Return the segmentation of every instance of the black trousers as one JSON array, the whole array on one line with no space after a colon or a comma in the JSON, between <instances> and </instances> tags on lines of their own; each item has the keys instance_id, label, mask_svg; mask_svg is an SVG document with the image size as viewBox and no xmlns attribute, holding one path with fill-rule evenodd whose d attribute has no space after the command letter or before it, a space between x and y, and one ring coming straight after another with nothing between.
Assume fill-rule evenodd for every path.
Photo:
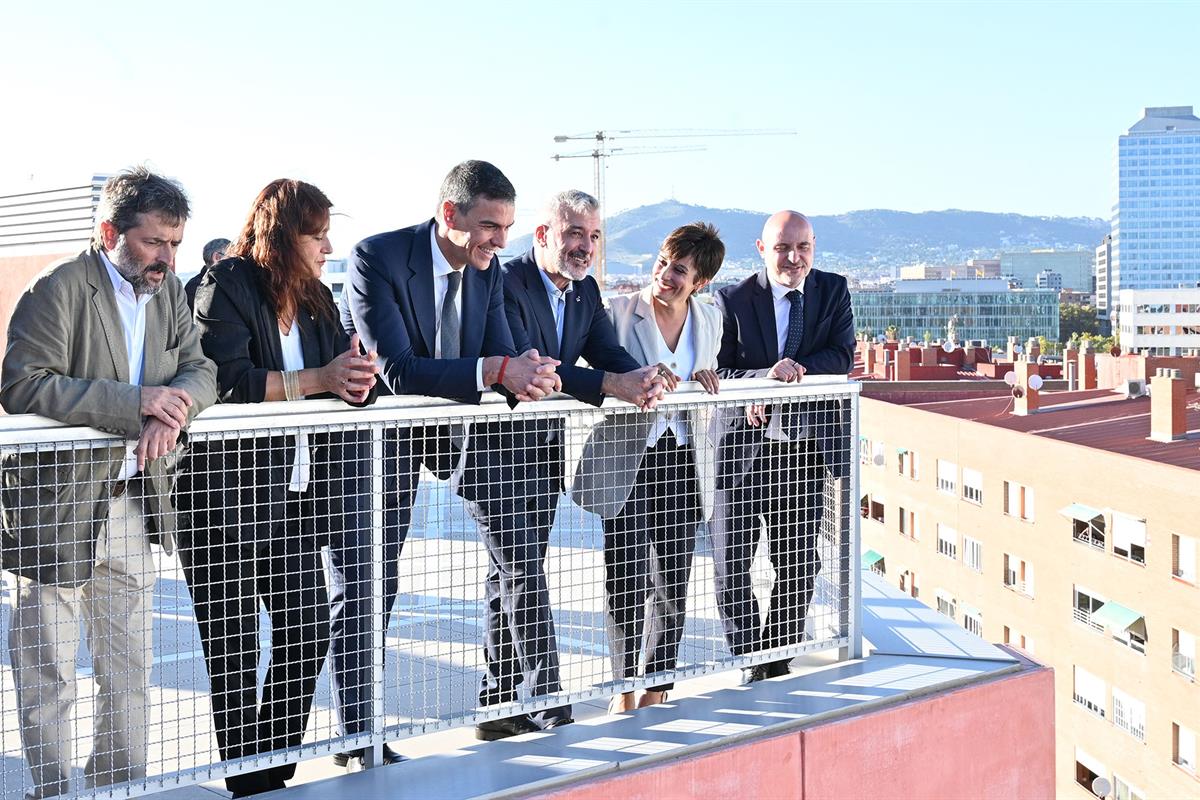
<instances>
[{"instance_id":1,"label":"black trousers","mask_svg":"<svg viewBox=\"0 0 1200 800\"><path fill-rule=\"evenodd\" d=\"M714 513L710 525L714 554L715 587L726 640L734 656L797 643L803 640L805 619L820 561L816 543L824 506L824 464L810 439L786 443L764 439L752 466L741 482L716 491ZM765 527L769 558L775 573L767 616L763 624L759 604L752 590L750 568L762 528Z\"/></svg>"},{"instance_id":2,"label":"black trousers","mask_svg":"<svg viewBox=\"0 0 1200 800\"><path fill-rule=\"evenodd\" d=\"M518 685L524 683L531 697L558 692L561 688L558 652L545 566L549 539L563 482L563 455L560 443L546 443L544 426L509 421L476 425L466 451L461 481L457 489L478 527L489 556L489 569L484 588L486 606L484 645L486 668L478 695L481 706L516 701ZM539 724L571 717L570 705L544 710L533 716Z\"/></svg>"},{"instance_id":3,"label":"black trousers","mask_svg":"<svg viewBox=\"0 0 1200 800\"><path fill-rule=\"evenodd\" d=\"M180 555L192 598L210 678L212 707L219 750L223 759L233 759L300 745L305 731L317 680L325 660L329 639L329 607L318 541L312 533L312 505L300 499L288 500L285 518L274 524L268 543L249 556L245 548L219 540L220 531L195 532L188 547L181 548ZM295 772L295 763L226 778L228 790L241 794L280 788ZM271 625L270 657L260 705L258 698L257 671L259 659L259 605L265 606Z\"/></svg>"},{"instance_id":4,"label":"black trousers","mask_svg":"<svg viewBox=\"0 0 1200 800\"><path fill-rule=\"evenodd\" d=\"M685 622L687 592L697 531L703 515L692 447L680 447L669 430L646 452L628 500L616 517L603 521L604 541L606 615L614 675L618 678L636 677L645 646L645 675L674 669ZM656 692L673 688L673 682L652 687ZM651 613L645 612L648 599Z\"/></svg>"},{"instance_id":5,"label":"black trousers","mask_svg":"<svg viewBox=\"0 0 1200 800\"><path fill-rule=\"evenodd\" d=\"M339 723L345 735L366 732L372 713L372 581L375 569L382 571L383 595L383 631L387 630L398 590L399 559L411 523L412 509L422 464L426 464L440 477L446 477L456 453L448 425L419 428L390 428L383 431L383 560L377 564L371 558L370 480L371 448L369 435L364 434L357 444L356 470L347 469L345 508L348 520L342 532L331 537L329 556L331 587L331 685Z\"/></svg>"}]
</instances>

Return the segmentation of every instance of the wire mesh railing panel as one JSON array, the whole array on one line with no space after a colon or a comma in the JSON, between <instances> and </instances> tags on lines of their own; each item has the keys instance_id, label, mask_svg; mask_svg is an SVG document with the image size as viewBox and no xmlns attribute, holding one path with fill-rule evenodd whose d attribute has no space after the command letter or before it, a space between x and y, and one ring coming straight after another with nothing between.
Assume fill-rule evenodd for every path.
<instances>
[{"instance_id":1,"label":"wire mesh railing panel","mask_svg":"<svg viewBox=\"0 0 1200 800\"><path fill-rule=\"evenodd\" d=\"M802 652L849 646L854 636L857 515L850 513L858 466L850 447L858 387L845 382L795 387L728 381L717 396L679 392L651 413L620 405L598 409L567 401L473 407L388 400L371 409L337 411L314 403L278 404L279 414L217 409L194 424L188 448L136 472L124 444L81 429L46 429L24 437L15 417L0 434L4 577L0 625L6 656L0 668L0 797L137 794L218 779L240 794L282 786L300 760L333 754L368 755L386 741L458 726L512 720L543 728L571 720L573 703L637 689L666 691L679 679L743 667L771 672Z\"/></svg>"}]
</instances>

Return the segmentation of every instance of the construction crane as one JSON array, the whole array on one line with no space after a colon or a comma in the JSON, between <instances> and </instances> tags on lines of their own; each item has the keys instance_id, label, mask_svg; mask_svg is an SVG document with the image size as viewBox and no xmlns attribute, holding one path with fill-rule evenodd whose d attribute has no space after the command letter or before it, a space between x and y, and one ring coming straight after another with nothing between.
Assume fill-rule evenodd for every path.
<instances>
[{"instance_id":1,"label":"construction crane","mask_svg":"<svg viewBox=\"0 0 1200 800\"><path fill-rule=\"evenodd\" d=\"M729 137L796 135L797 131L778 129L653 129L649 130L626 130L598 131L569 135L556 135L552 138L557 144L581 140L595 141L594 147L589 151L552 155L555 161L577 158L593 158L594 195L601 205L601 240L596 262L595 277L602 291L606 286L606 255L607 245L605 179L608 156L619 156L701 151L707 149L702 146L612 148L608 143L615 140L668 140Z\"/></svg>"}]
</instances>

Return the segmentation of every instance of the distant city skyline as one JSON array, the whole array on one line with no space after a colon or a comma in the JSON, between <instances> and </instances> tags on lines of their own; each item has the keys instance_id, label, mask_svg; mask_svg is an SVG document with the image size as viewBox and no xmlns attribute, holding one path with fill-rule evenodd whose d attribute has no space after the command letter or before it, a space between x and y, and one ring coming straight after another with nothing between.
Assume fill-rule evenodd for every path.
<instances>
[{"instance_id":1,"label":"distant city skyline","mask_svg":"<svg viewBox=\"0 0 1200 800\"><path fill-rule=\"evenodd\" d=\"M629 128L785 128L797 137L704 140L705 151L613 159L608 170L607 208L614 212L672 197L698 205L759 210L794 207L817 215L876 208L910 211L957 209L1108 219L1115 196L1112 165L1117 141L1147 106L1200 104L1194 77L1200 70L1190 36L1200 25L1200 14L1188 4L837 4L524 4L512 10L474 2L445 7L329 7L299 3L283 8L217 2L181 8L65 2L50 12L24 4L6 12L7 45L0 54L0 70L10 77L3 96L8 124L0 130L0 193L73 181L143 162L182 181L196 205L180 259L188 267L208 238L234 235L255 192L282 174L315 182L335 201L334 248L343 255L359 237L431 216L438 184L449 166L465 157L487 158L506 172L519 190L516 234L529 231L542 197L563 186L592 187L590 159L552 162L553 153L585 149L587 142L553 143L554 135ZM117 99L142 111L116 120L105 113Z\"/></svg>"}]
</instances>

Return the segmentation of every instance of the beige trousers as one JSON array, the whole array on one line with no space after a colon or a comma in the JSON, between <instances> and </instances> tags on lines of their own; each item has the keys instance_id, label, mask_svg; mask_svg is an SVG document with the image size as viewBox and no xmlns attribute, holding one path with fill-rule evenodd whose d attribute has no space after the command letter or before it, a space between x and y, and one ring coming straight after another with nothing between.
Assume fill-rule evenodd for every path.
<instances>
[{"instance_id":1,"label":"beige trousers","mask_svg":"<svg viewBox=\"0 0 1200 800\"><path fill-rule=\"evenodd\" d=\"M40 798L69 793L75 735L72 710L76 699L76 660L82 624L91 654L96 685L93 748L84 771L87 787L107 785L145 777L147 758L148 688L152 659L152 627L151 612L155 572L139 501L127 494L110 502L108 520L99 537L92 579L80 586L71 588L43 584L20 577L16 603L11 622L9 644L18 698L23 750L35 783L27 798Z\"/></svg>"}]
</instances>

